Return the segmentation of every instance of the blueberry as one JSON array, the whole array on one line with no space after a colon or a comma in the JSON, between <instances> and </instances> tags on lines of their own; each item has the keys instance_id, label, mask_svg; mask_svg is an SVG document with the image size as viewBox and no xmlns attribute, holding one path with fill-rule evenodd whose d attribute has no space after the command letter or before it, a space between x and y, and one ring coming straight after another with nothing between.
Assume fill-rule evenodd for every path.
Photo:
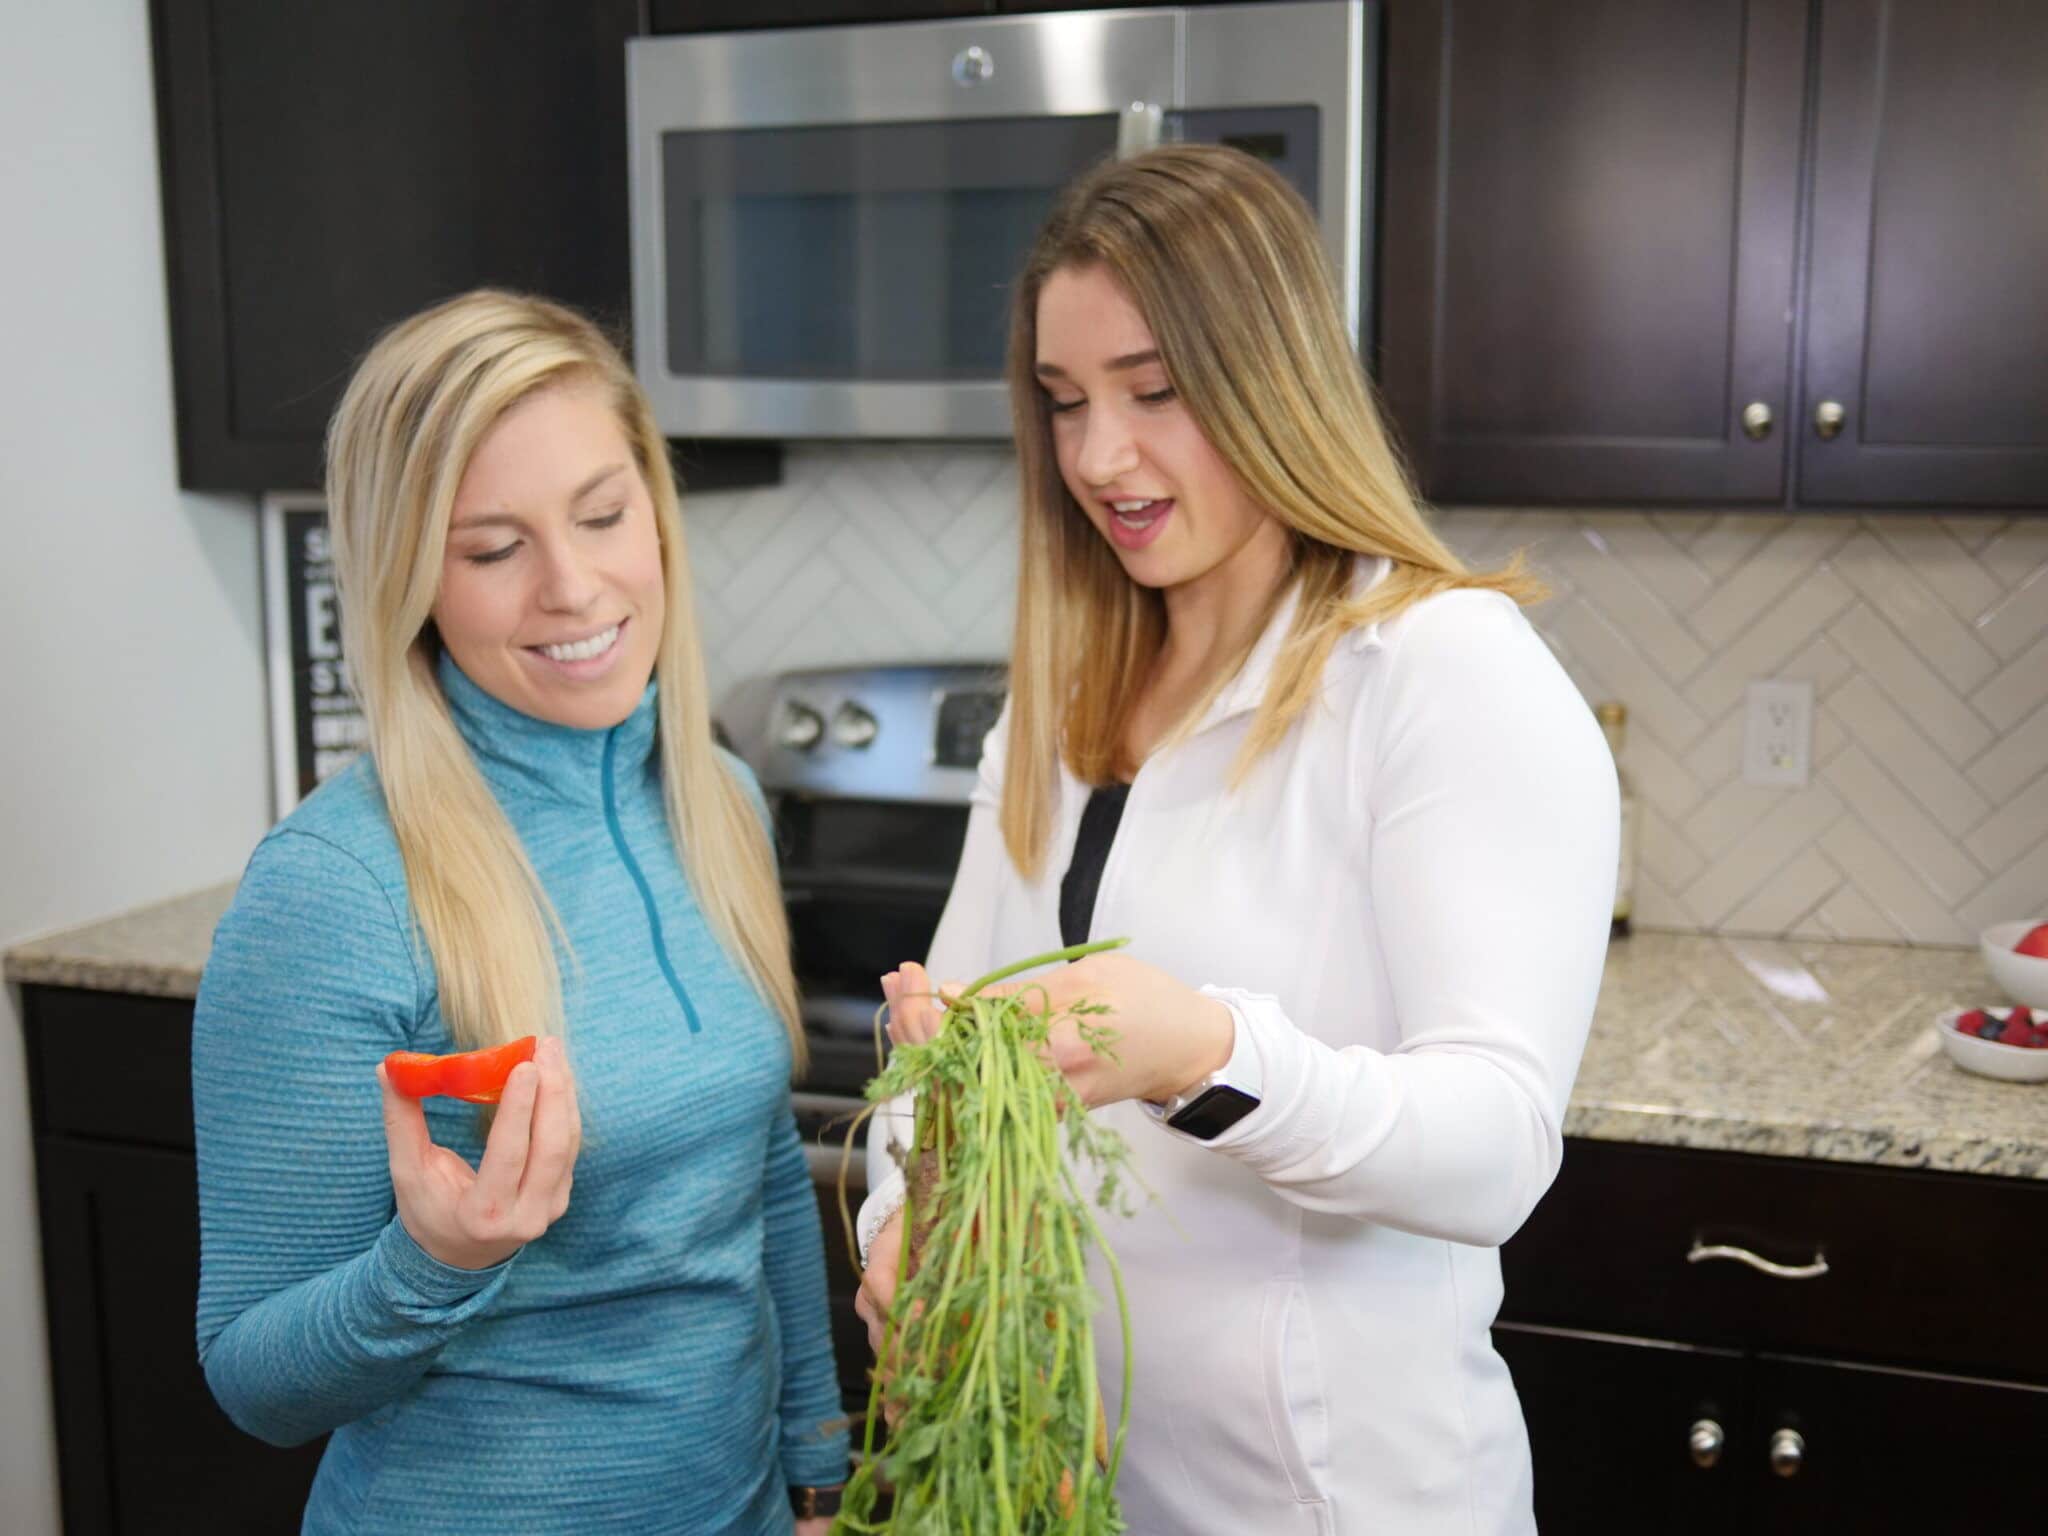
<instances>
[{"instance_id":1,"label":"blueberry","mask_svg":"<svg viewBox=\"0 0 2048 1536\"><path fill-rule=\"evenodd\" d=\"M1999 1039L2006 1029L2006 1021L1987 1016L1979 1032L1981 1038L1994 1041Z\"/></svg>"}]
</instances>

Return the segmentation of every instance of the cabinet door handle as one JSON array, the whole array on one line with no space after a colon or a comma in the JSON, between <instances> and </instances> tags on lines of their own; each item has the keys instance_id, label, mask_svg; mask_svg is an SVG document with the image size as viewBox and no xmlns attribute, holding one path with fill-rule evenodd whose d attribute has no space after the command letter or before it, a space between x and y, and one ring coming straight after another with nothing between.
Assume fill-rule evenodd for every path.
<instances>
[{"instance_id":1,"label":"cabinet door handle","mask_svg":"<svg viewBox=\"0 0 2048 1536\"><path fill-rule=\"evenodd\" d=\"M1692 1425L1689 1434L1689 1447L1691 1458L1696 1465L1702 1468L1710 1468L1717 1464L1725 1443L1725 1437L1721 1426L1712 1418L1701 1418Z\"/></svg>"},{"instance_id":2,"label":"cabinet door handle","mask_svg":"<svg viewBox=\"0 0 2048 1536\"><path fill-rule=\"evenodd\" d=\"M1829 1272L1829 1266L1821 1253L1817 1252L1812 1262L1805 1265L1783 1265L1768 1260L1745 1248L1723 1245L1706 1245L1696 1239L1687 1255L1687 1262L1695 1264L1713 1260L1730 1260L1742 1263L1760 1272L1780 1279L1803 1280L1821 1277Z\"/></svg>"},{"instance_id":3,"label":"cabinet door handle","mask_svg":"<svg viewBox=\"0 0 2048 1536\"><path fill-rule=\"evenodd\" d=\"M1846 418L1845 408L1838 402L1830 399L1819 402L1814 411L1814 429L1817 436L1824 440L1831 440L1840 433Z\"/></svg>"},{"instance_id":4,"label":"cabinet door handle","mask_svg":"<svg viewBox=\"0 0 2048 1536\"><path fill-rule=\"evenodd\" d=\"M1740 419L1745 434L1752 440L1763 440L1769 436L1774 420L1774 415L1769 403L1754 400L1743 409Z\"/></svg>"},{"instance_id":5,"label":"cabinet door handle","mask_svg":"<svg viewBox=\"0 0 2048 1536\"><path fill-rule=\"evenodd\" d=\"M1799 1431L1787 1427L1782 1427L1773 1434L1770 1444L1769 1459L1773 1473L1783 1478L1795 1477L1803 1466L1805 1441Z\"/></svg>"}]
</instances>

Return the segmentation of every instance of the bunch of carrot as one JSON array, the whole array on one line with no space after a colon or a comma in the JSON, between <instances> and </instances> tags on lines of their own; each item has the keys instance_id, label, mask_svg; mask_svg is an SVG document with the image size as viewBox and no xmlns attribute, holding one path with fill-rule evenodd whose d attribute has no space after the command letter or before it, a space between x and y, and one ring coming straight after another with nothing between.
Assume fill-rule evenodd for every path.
<instances>
[{"instance_id":1,"label":"bunch of carrot","mask_svg":"<svg viewBox=\"0 0 2048 1536\"><path fill-rule=\"evenodd\" d=\"M911 1093L917 1104L901 1275L871 1393L861 1464L848 1486L834 1531L919 1536L1040 1533L1103 1536L1125 1529L1113 1493L1129 1408L1130 1356L1126 1348L1122 1420L1110 1434L1097 1387L1087 1252L1097 1246L1107 1259L1126 1341L1130 1318L1122 1284L1091 1207L1117 1208L1127 1152L1121 1137L1093 1122L1047 1052L1048 1033L1062 1017L1074 1017L1085 1041L1106 1053L1113 1038L1090 1006L1053 1016L1040 989L1024 988L991 998L983 990L1017 973L1113 947L1117 939L1042 955L983 977L950 1001L939 1035L927 1043L900 1047L867 1091L874 1104ZM1077 1168L1090 1169L1096 1188L1092 1202L1077 1180ZM885 1486L893 1491L893 1509L877 1516Z\"/></svg>"}]
</instances>

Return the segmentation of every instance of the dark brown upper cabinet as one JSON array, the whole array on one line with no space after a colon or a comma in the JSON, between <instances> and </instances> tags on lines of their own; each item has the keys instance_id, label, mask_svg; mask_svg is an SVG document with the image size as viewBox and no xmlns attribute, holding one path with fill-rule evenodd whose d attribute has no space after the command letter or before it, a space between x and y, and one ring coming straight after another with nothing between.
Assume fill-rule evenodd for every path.
<instances>
[{"instance_id":1,"label":"dark brown upper cabinet","mask_svg":"<svg viewBox=\"0 0 2048 1536\"><path fill-rule=\"evenodd\" d=\"M201 490L317 488L326 422L355 363L381 328L446 296L484 284L540 292L585 310L621 337L630 334L624 44L640 29L639 0L352 0L347 4L280 3L276 0L154 0L151 7L181 484ZM762 483L780 474L773 444L689 445L681 453L686 484Z\"/></svg>"},{"instance_id":2,"label":"dark brown upper cabinet","mask_svg":"<svg viewBox=\"0 0 2048 1536\"><path fill-rule=\"evenodd\" d=\"M1820 12L1811 245L1797 495L1812 504L2048 506L2048 8L2034 0L1972 0L1934 5L1882 0L1826 0Z\"/></svg>"},{"instance_id":3,"label":"dark brown upper cabinet","mask_svg":"<svg viewBox=\"0 0 2048 1536\"><path fill-rule=\"evenodd\" d=\"M1956 0L1938 7L1883 0L1397 0L1389 5L1378 372L1389 413L1427 496L1446 502L2048 507L2048 199L2048 9L2019 0Z\"/></svg>"},{"instance_id":4,"label":"dark brown upper cabinet","mask_svg":"<svg viewBox=\"0 0 2048 1536\"><path fill-rule=\"evenodd\" d=\"M1425 493L1443 501L1777 501L1786 487L1785 415L1791 385L1792 304L1807 6L1804 0L1703 4L1698 0L1419 0L1389 5L1386 160L1382 234L1381 387ZM1741 420L1752 401L1771 412L1773 426L1752 437Z\"/></svg>"}]
</instances>

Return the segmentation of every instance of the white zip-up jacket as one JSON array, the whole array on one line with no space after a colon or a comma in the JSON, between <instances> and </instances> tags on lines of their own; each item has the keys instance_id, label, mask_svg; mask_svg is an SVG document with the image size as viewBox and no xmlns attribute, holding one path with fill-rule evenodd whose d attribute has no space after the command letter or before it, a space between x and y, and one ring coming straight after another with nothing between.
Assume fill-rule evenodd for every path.
<instances>
[{"instance_id":1,"label":"white zip-up jacket","mask_svg":"<svg viewBox=\"0 0 2048 1536\"><path fill-rule=\"evenodd\" d=\"M1290 598L1195 732L1141 765L1102 875L1090 936L1131 936L1131 953L1228 1002L1262 1087L1261 1107L1208 1144L1182 1136L1133 1103L1097 1110L1130 1141L1135 1169L1158 1198L1107 1227L1134 1309L1132 1423L1118 1492L1134 1536L1488 1536L1533 1531L1530 1453L1514 1387L1489 1335L1503 1293L1497 1247L1517 1230L1558 1171L1563 1116L1600 986L1617 865L1618 799L1612 755L1577 689L1511 600L1463 589L1434 597L1342 639L1326 666L1320 699L1234 791L1227 778L1296 608ZM1090 789L1066 775L1045 874L1026 881L1008 857L997 825L1007 728L1001 720L986 741L961 866L927 964L935 979L962 981L1059 944L1059 888ZM872 1133L862 1246L901 1199L901 1175L884 1144L908 1139L908 1102ZM1123 1362L1113 1309L1098 1318L1100 1377L1114 1423ZM1378 581L1386 563L1361 561L1360 579Z\"/></svg>"}]
</instances>

